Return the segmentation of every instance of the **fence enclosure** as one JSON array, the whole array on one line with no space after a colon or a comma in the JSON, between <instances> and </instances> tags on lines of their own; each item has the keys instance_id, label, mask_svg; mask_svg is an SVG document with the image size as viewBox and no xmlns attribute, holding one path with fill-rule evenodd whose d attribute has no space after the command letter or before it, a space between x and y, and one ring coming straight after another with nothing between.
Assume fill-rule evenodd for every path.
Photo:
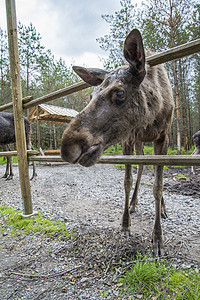
<instances>
[{"instance_id":1,"label":"fence enclosure","mask_svg":"<svg viewBox=\"0 0 200 300\"><path fill-rule=\"evenodd\" d=\"M0 111L13 107L14 117L15 122L16 142L17 151L4 152L0 152L0 156L15 156L17 155L22 198L22 203L24 216L29 216L33 214L33 210L32 205L28 161L35 161L62 162L61 157L49 156L38 156L38 151L27 150L26 147L25 131L24 127L23 110L73 93L87 88L91 86L84 82L80 82L33 100L31 96L22 99L21 86L21 82L19 66L19 59L17 33L17 26L15 2L14 0L6 0L6 5L7 21L11 76L12 82L12 102L4 105L0 106ZM186 155L182 156L154 155L124 155L119 155L117 156L102 156L99 163L114 164L119 164L166 165L189 166L200 166L200 158L197 156L192 156ZM200 39L196 40L151 56L146 58L146 61L152 66L183 57L200 51Z\"/></svg>"}]
</instances>

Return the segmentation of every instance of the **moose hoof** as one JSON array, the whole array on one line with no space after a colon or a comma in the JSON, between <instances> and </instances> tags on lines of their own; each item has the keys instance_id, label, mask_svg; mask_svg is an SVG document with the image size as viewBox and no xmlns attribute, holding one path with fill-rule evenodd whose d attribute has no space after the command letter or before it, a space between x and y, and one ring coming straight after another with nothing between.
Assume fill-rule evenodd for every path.
<instances>
[{"instance_id":1,"label":"moose hoof","mask_svg":"<svg viewBox=\"0 0 200 300\"><path fill-rule=\"evenodd\" d=\"M129 213L131 214L135 213L135 208L131 207L130 206Z\"/></svg>"},{"instance_id":2,"label":"moose hoof","mask_svg":"<svg viewBox=\"0 0 200 300\"><path fill-rule=\"evenodd\" d=\"M153 256L157 257L161 257L163 252L163 248L164 249L162 241L158 240L154 241L153 242Z\"/></svg>"},{"instance_id":3,"label":"moose hoof","mask_svg":"<svg viewBox=\"0 0 200 300\"><path fill-rule=\"evenodd\" d=\"M130 237L131 236L130 229L129 227L122 227L121 231L123 232L125 237Z\"/></svg>"},{"instance_id":4,"label":"moose hoof","mask_svg":"<svg viewBox=\"0 0 200 300\"><path fill-rule=\"evenodd\" d=\"M13 175L11 175L7 177L6 180L12 180L13 179Z\"/></svg>"},{"instance_id":5,"label":"moose hoof","mask_svg":"<svg viewBox=\"0 0 200 300\"><path fill-rule=\"evenodd\" d=\"M167 219L168 217L168 216L166 212L162 212L161 215L161 216L163 219Z\"/></svg>"}]
</instances>

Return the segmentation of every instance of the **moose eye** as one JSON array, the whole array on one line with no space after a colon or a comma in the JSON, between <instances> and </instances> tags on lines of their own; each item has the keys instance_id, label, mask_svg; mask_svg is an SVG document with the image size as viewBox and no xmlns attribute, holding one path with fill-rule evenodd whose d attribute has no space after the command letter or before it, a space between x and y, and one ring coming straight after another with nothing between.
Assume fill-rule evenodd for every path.
<instances>
[{"instance_id":1,"label":"moose eye","mask_svg":"<svg viewBox=\"0 0 200 300\"><path fill-rule=\"evenodd\" d=\"M116 92L116 96L119 98L124 98L124 91L122 90L120 90Z\"/></svg>"},{"instance_id":2,"label":"moose eye","mask_svg":"<svg viewBox=\"0 0 200 300\"><path fill-rule=\"evenodd\" d=\"M112 101L115 102L115 103L120 105L121 104L125 101L125 91L123 90L117 90L113 92L112 97Z\"/></svg>"}]
</instances>

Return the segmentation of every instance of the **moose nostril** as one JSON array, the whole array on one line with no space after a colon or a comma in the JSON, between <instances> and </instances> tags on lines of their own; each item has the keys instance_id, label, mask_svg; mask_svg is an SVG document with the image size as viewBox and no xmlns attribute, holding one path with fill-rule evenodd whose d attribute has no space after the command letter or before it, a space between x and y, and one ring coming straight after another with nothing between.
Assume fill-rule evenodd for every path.
<instances>
[{"instance_id":1,"label":"moose nostril","mask_svg":"<svg viewBox=\"0 0 200 300\"><path fill-rule=\"evenodd\" d=\"M81 147L80 149L79 145L69 145L61 144L61 150L60 152L62 160L70 163L76 163L76 162L80 156L82 151L81 152Z\"/></svg>"}]
</instances>

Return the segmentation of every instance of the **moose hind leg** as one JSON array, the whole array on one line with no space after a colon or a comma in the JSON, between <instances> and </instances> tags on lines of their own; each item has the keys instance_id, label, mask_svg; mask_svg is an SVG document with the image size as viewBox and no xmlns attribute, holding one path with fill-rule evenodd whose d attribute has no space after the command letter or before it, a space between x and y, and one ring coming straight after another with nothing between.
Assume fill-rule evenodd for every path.
<instances>
[{"instance_id":1,"label":"moose hind leg","mask_svg":"<svg viewBox=\"0 0 200 300\"><path fill-rule=\"evenodd\" d=\"M124 211L122 217L122 230L126 235L130 235L130 228L131 222L129 208L129 200L130 192L132 188L133 181L132 174L132 165L125 165L125 176L124 180L125 198L125 202ZM131 144L125 143L123 145L123 154L129 155L133 153L133 148Z\"/></svg>"},{"instance_id":2,"label":"moose hind leg","mask_svg":"<svg viewBox=\"0 0 200 300\"><path fill-rule=\"evenodd\" d=\"M12 180L14 175L13 170L13 162L12 157L7 157L7 163L10 170L9 175L7 178L7 180Z\"/></svg>"},{"instance_id":3,"label":"moose hind leg","mask_svg":"<svg viewBox=\"0 0 200 300\"><path fill-rule=\"evenodd\" d=\"M143 170L143 165L139 165L137 171L137 177L135 186L132 198L130 204L130 213L136 212L135 211L135 209L138 203L138 193L141 180L141 178ZM135 151L136 155L144 155L143 148L143 143L139 141L138 140L135 144Z\"/></svg>"},{"instance_id":4,"label":"moose hind leg","mask_svg":"<svg viewBox=\"0 0 200 300\"><path fill-rule=\"evenodd\" d=\"M167 211L164 200L163 196L162 195L161 204L161 216L164 220L165 219L169 216L167 216Z\"/></svg>"},{"instance_id":5,"label":"moose hind leg","mask_svg":"<svg viewBox=\"0 0 200 300\"><path fill-rule=\"evenodd\" d=\"M132 198L130 204L130 213L136 212L135 211L136 207L138 203L138 193L141 180L141 178L143 170L143 165L140 165L138 166L137 177L134 190Z\"/></svg>"},{"instance_id":6,"label":"moose hind leg","mask_svg":"<svg viewBox=\"0 0 200 300\"><path fill-rule=\"evenodd\" d=\"M6 171L3 177L4 178L6 178L8 180L13 179L14 174L13 171L12 157L8 156L7 157ZM6 151L11 151L10 146L8 145L2 145L3 150Z\"/></svg>"}]
</instances>

